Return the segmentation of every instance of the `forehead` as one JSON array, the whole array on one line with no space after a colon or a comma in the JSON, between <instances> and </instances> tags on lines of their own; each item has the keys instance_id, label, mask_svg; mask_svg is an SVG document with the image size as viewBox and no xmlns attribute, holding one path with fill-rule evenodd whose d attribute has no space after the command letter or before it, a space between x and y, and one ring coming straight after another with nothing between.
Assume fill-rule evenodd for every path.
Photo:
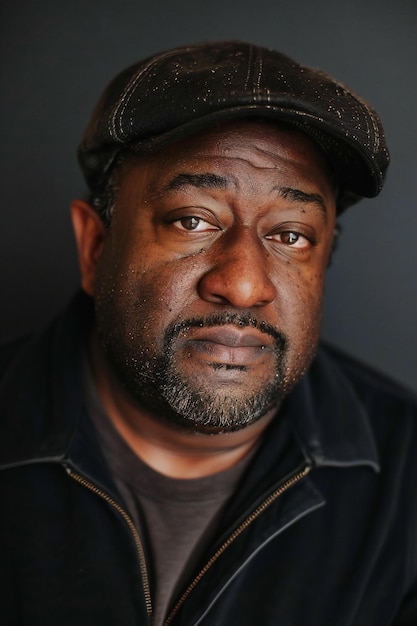
<instances>
[{"instance_id":1,"label":"forehead","mask_svg":"<svg viewBox=\"0 0 417 626\"><path fill-rule=\"evenodd\" d=\"M229 182L239 184L244 179L256 185L263 180L273 180L278 176L289 183L319 188L332 196L335 185L331 169L324 155L312 140L300 131L286 126L267 122L250 120L218 125L169 146L151 155L134 155L123 163L119 181L122 187L125 180L134 178L138 185L145 182L149 191L157 191L168 186L172 177L182 173L199 172L214 172L224 175Z\"/></svg>"}]
</instances>

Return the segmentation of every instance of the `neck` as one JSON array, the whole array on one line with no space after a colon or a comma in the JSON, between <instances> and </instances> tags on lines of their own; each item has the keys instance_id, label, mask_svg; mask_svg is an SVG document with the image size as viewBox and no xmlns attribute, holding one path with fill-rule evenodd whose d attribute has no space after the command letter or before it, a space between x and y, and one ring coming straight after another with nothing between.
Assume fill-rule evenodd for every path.
<instances>
[{"instance_id":1,"label":"neck","mask_svg":"<svg viewBox=\"0 0 417 626\"><path fill-rule=\"evenodd\" d=\"M210 475L230 468L238 463L256 446L268 424L276 413L276 409L270 411L255 423L236 432L213 434L194 433L168 423L135 403L117 380L99 343L97 336L93 333L91 344L91 362L93 377L100 399L111 421L119 433L131 448L142 460L156 471L174 478L197 478Z\"/></svg>"}]
</instances>

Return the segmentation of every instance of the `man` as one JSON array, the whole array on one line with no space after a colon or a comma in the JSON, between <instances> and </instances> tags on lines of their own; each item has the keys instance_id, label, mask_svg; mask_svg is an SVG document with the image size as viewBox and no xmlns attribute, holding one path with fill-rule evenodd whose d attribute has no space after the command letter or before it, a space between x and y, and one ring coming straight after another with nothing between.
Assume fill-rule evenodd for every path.
<instances>
[{"instance_id":1,"label":"man","mask_svg":"<svg viewBox=\"0 0 417 626\"><path fill-rule=\"evenodd\" d=\"M90 201L74 201L72 211L84 291L45 333L4 348L1 395L2 607L7 624L216 625L400 625L417 623L416 400L371 370L328 348L317 349L325 272L332 252L337 214L361 197L379 194L389 160L380 120L370 106L328 76L302 66L276 52L237 42L174 49L136 64L116 77L101 97L79 149L80 162L91 191Z\"/></svg>"}]
</instances>

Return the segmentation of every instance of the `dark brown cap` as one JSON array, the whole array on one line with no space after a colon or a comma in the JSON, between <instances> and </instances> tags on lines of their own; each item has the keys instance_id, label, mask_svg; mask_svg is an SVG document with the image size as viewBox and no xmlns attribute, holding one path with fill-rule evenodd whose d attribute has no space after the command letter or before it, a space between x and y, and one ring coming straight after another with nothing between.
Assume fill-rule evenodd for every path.
<instances>
[{"instance_id":1,"label":"dark brown cap","mask_svg":"<svg viewBox=\"0 0 417 626\"><path fill-rule=\"evenodd\" d=\"M90 189L96 192L102 188L119 152L126 149L141 153L153 152L166 145L210 126L221 120L254 117L284 122L300 129L318 143L332 164L337 176L342 195L340 209L363 197L375 197L382 188L389 157L380 118L371 106L340 83L322 72L302 65L279 52L242 42L220 42L177 48L148 58L126 69L113 79L101 97L84 134L78 153L80 164Z\"/></svg>"}]
</instances>

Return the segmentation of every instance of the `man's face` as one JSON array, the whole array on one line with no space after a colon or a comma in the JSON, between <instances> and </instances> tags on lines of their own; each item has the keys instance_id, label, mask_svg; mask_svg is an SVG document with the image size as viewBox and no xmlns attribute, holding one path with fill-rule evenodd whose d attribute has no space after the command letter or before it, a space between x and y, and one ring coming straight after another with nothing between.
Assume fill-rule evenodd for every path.
<instances>
[{"instance_id":1,"label":"man's face","mask_svg":"<svg viewBox=\"0 0 417 626\"><path fill-rule=\"evenodd\" d=\"M96 267L94 289L99 336L111 368L138 409L147 409L157 418L196 432L225 432L243 428L276 407L309 366L318 340L325 272L331 249L335 217L334 189L326 163L317 148L303 134L264 123L246 121L221 126L175 144L154 155L128 158L120 168L115 212Z\"/></svg>"}]
</instances>

